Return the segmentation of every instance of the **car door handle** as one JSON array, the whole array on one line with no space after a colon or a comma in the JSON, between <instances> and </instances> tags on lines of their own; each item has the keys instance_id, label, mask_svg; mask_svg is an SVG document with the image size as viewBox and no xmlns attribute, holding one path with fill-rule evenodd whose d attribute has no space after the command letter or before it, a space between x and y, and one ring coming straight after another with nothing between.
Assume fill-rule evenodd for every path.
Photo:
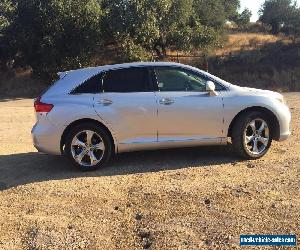
<instances>
[{"instance_id":1,"label":"car door handle","mask_svg":"<svg viewBox=\"0 0 300 250\"><path fill-rule=\"evenodd\" d=\"M104 106L107 106L112 104L114 102L112 100L106 99L102 99L98 101L98 104L100 104Z\"/></svg>"},{"instance_id":2,"label":"car door handle","mask_svg":"<svg viewBox=\"0 0 300 250\"><path fill-rule=\"evenodd\" d=\"M160 104L165 105L170 105L174 103L174 102L175 101L170 98L162 98L159 102Z\"/></svg>"}]
</instances>

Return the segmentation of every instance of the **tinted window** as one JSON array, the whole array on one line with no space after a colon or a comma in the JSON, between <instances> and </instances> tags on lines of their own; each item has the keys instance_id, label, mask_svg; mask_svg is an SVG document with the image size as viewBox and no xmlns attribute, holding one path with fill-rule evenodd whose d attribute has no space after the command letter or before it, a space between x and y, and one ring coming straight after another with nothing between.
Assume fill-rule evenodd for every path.
<instances>
[{"instance_id":1,"label":"tinted window","mask_svg":"<svg viewBox=\"0 0 300 250\"><path fill-rule=\"evenodd\" d=\"M72 91L71 94L75 94L92 93L98 93L102 92L102 74L99 74L92 77L84 82Z\"/></svg>"},{"instance_id":2,"label":"tinted window","mask_svg":"<svg viewBox=\"0 0 300 250\"><path fill-rule=\"evenodd\" d=\"M173 68L157 68L155 69L159 90L162 91L205 91L205 86L207 79L199 76L187 71L179 69Z\"/></svg>"},{"instance_id":3,"label":"tinted window","mask_svg":"<svg viewBox=\"0 0 300 250\"><path fill-rule=\"evenodd\" d=\"M158 86L159 91L191 91L206 92L206 83L209 79L206 77L192 72L187 70L175 68L157 67L159 68L155 68L155 70ZM222 89L222 87L216 83L216 90Z\"/></svg>"},{"instance_id":4,"label":"tinted window","mask_svg":"<svg viewBox=\"0 0 300 250\"><path fill-rule=\"evenodd\" d=\"M149 81L148 70L145 68L128 68L130 69L125 69L113 70L106 73L104 79L103 85L104 89L104 92L144 92L149 91Z\"/></svg>"}]
</instances>

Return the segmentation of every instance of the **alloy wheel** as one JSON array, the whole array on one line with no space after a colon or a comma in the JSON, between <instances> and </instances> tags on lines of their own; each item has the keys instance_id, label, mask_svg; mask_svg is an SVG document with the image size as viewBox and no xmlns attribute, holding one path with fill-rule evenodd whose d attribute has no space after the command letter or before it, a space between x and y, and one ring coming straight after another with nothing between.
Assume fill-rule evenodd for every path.
<instances>
[{"instance_id":1,"label":"alloy wheel","mask_svg":"<svg viewBox=\"0 0 300 250\"><path fill-rule=\"evenodd\" d=\"M247 124L244 133L244 143L245 147L248 152L249 153L253 155L259 155L263 153L267 149L270 139L270 131L268 125L266 121L260 118L258 118L253 120Z\"/></svg>"},{"instance_id":2,"label":"alloy wheel","mask_svg":"<svg viewBox=\"0 0 300 250\"><path fill-rule=\"evenodd\" d=\"M105 146L102 137L97 133L93 131L89 130L83 130L75 135L72 140L71 147L71 152L74 159L77 163L81 165L86 167L93 166L97 165L102 159L105 151Z\"/></svg>"}]
</instances>

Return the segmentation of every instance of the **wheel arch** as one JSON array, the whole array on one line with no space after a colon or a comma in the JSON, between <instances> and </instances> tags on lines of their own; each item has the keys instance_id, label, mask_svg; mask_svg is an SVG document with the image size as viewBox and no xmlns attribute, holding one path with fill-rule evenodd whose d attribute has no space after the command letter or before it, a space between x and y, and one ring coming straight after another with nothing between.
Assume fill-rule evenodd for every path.
<instances>
[{"instance_id":1,"label":"wheel arch","mask_svg":"<svg viewBox=\"0 0 300 250\"><path fill-rule=\"evenodd\" d=\"M71 129L76 126L83 123L92 123L103 128L108 134L112 142L113 149L112 152L116 152L116 144L117 146L115 139L110 131L107 126L106 126L102 123L96 120L88 118L83 118L85 119L81 119L74 121L67 126L64 131L61 137L60 144L61 155L62 154L64 154L64 149L66 138Z\"/></svg>"},{"instance_id":2,"label":"wheel arch","mask_svg":"<svg viewBox=\"0 0 300 250\"><path fill-rule=\"evenodd\" d=\"M246 113L256 111L264 113L270 122L272 136L274 140L278 141L280 137L280 126L279 121L275 114L270 110L264 107L258 106L252 106L254 107L249 107L240 111L233 119L230 124L228 130L227 136L230 137L232 136L232 130L237 119L242 115Z\"/></svg>"}]
</instances>

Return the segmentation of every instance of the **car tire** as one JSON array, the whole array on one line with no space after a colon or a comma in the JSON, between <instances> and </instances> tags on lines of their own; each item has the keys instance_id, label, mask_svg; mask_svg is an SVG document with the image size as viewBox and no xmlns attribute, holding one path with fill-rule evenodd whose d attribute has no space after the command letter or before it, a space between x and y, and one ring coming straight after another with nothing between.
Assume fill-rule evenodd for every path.
<instances>
[{"instance_id":1,"label":"car tire","mask_svg":"<svg viewBox=\"0 0 300 250\"><path fill-rule=\"evenodd\" d=\"M272 135L270 119L262 112L252 111L254 112L248 112L239 116L235 122L232 131L232 136L231 136L233 148L238 155L244 158L249 160L261 158L263 156L267 153L271 145L272 141Z\"/></svg>"},{"instance_id":2,"label":"car tire","mask_svg":"<svg viewBox=\"0 0 300 250\"><path fill-rule=\"evenodd\" d=\"M92 171L101 168L108 162L112 155L113 147L113 143L108 133L105 129L98 125L93 123L83 123L72 128L68 134L66 138L65 148L64 153L76 167L83 171Z\"/></svg>"}]
</instances>

